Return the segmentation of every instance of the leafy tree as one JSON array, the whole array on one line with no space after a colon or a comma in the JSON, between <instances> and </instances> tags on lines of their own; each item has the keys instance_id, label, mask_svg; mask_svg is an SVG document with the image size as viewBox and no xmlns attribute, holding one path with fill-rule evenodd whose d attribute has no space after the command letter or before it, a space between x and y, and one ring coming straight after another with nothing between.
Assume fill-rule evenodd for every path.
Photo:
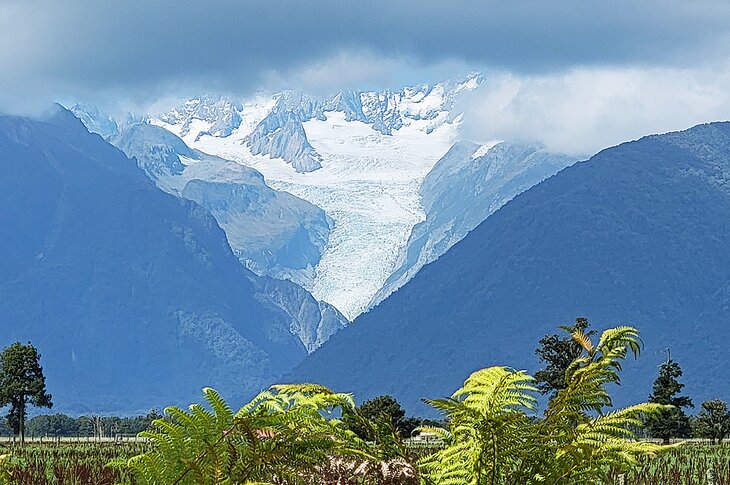
<instances>
[{"instance_id":1,"label":"leafy tree","mask_svg":"<svg viewBox=\"0 0 730 485\"><path fill-rule=\"evenodd\" d=\"M618 371L628 352L638 355L641 345L637 331L629 326L606 330L595 345L584 331L576 330L572 335L583 351L566 369L564 386L549 402L543 417L537 418L535 379L523 372L504 367L493 367L474 372L451 398L428 401L450 419L449 430L435 430L445 439L446 447L421 461L422 471L429 483L477 485L558 485L609 484L611 470L631 468L639 456L652 455L671 448L653 443L630 440L634 437L633 429L641 425L642 415L655 413L665 408L661 405L646 403L607 412L612 400L605 386L619 381Z\"/></svg>"},{"instance_id":2,"label":"leafy tree","mask_svg":"<svg viewBox=\"0 0 730 485\"><path fill-rule=\"evenodd\" d=\"M422 423L419 419L406 417L406 413L394 397L387 395L382 395L365 402L354 410L354 413L346 413L343 417L343 422L362 439L373 441L375 432L372 428L373 424L384 430L390 430L396 433L402 438L407 438Z\"/></svg>"},{"instance_id":3,"label":"leafy tree","mask_svg":"<svg viewBox=\"0 0 730 485\"><path fill-rule=\"evenodd\" d=\"M694 431L696 436L710 438L719 444L730 432L730 413L727 405L723 400L716 399L703 402L700 410L693 422Z\"/></svg>"},{"instance_id":4,"label":"leafy tree","mask_svg":"<svg viewBox=\"0 0 730 485\"><path fill-rule=\"evenodd\" d=\"M75 418L60 413L51 415L39 415L28 420L25 426L27 434L39 436L47 435L54 436L93 436L100 432L106 436L113 436L117 434L128 435L134 435L149 429L154 420L164 418L157 411L153 410L145 415L129 417L101 416L82 416ZM4 432L0 421L0 433Z\"/></svg>"},{"instance_id":5,"label":"leafy tree","mask_svg":"<svg viewBox=\"0 0 730 485\"><path fill-rule=\"evenodd\" d=\"M155 420L162 419L165 417L157 411L159 410L152 408L144 417L144 421L149 425L151 425Z\"/></svg>"},{"instance_id":6,"label":"leafy tree","mask_svg":"<svg viewBox=\"0 0 730 485\"><path fill-rule=\"evenodd\" d=\"M548 365L535 373L535 383L540 392L554 396L558 391L566 387L565 372L572 362L581 355L582 349L579 343L570 336L575 332L580 331L589 336L593 335L595 331L586 331L590 324L585 317L579 317L572 326L560 326L568 335L547 335L539 341L540 347L534 351L541 362Z\"/></svg>"},{"instance_id":7,"label":"leafy tree","mask_svg":"<svg viewBox=\"0 0 730 485\"><path fill-rule=\"evenodd\" d=\"M381 395L371 400L365 401L362 405L357 408L361 415L369 419L386 418L395 426L405 417L405 412L396 399L388 395Z\"/></svg>"},{"instance_id":8,"label":"leafy tree","mask_svg":"<svg viewBox=\"0 0 730 485\"><path fill-rule=\"evenodd\" d=\"M648 402L671 406L663 410L646 421L647 428L651 436L655 438L661 438L665 444L669 443L670 438L687 438L691 436L692 432L689 418L682 408L689 407L695 407L689 397L679 395L684 386L676 380L683 375L680 365L669 356L667 361L660 366L659 374L653 385L653 389Z\"/></svg>"},{"instance_id":9,"label":"leafy tree","mask_svg":"<svg viewBox=\"0 0 730 485\"><path fill-rule=\"evenodd\" d=\"M74 436L79 434L79 424L77 420L64 414L59 413L51 415L42 415L31 418L26 425L26 432L31 435L40 436L48 435L53 436Z\"/></svg>"},{"instance_id":10,"label":"leafy tree","mask_svg":"<svg viewBox=\"0 0 730 485\"><path fill-rule=\"evenodd\" d=\"M37 350L30 342L26 345L16 342L3 350L0 356L0 407L11 406L7 419L15 434L19 434L23 443L25 435L25 423L28 405L39 407L52 407L51 395L46 392L45 379L40 362L40 355Z\"/></svg>"},{"instance_id":11,"label":"leafy tree","mask_svg":"<svg viewBox=\"0 0 730 485\"><path fill-rule=\"evenodd\" d=\"M116 434L133 435L149 429L154 421L158 419L162 419L165 418L155 410L153 410L143 416L127 417L106 417L102 419L104 426L108 430L110 435Z\"/></svg>"}]
</instances>

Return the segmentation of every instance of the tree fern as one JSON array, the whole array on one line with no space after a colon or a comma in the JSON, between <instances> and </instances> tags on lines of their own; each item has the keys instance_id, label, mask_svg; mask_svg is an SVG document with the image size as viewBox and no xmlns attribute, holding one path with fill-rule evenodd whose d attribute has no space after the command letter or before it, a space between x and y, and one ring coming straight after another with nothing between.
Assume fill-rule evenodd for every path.
<instances>
[{"instance_id":1,"label":"tree fern","mask_svg":"<svg viewBox=\"0 0 730 485\"><path fill-rule=\"evenodd\" d=\"M0 454L0 485L10 485L12 482L12 476L11 474L14 463L12 456L8 454Z\"/></svg>"},{"instance_id":2,"label":"tree fern","mask_svg":"<svg viewBox=\"0 0 730 485\"><path fill-rule=\"evenodd\" d=\"M596 342L579 329L571 335L583 351L565 371L565 387L552 396L542 417L536 411L538 389L534 385L534 379L525 372L505 367L492 367L474 372L450 398L428 401L449 419L449 429L422 428L440 435L444 448L419 462L417 471L408 461L408 453L392 424L358 417L352 395L335 392L318 384L293 384L272 386L235 413L214 389L203 390L207 406L193 405L186 410L175 407L166 409L167 418L154 421L154 429L142 434L151 440L155 450L115 465L130 469L139 485L246 484L290 485L323 483L354 484L416 484L420 473L422 483L441 485L574 485L607 483L610 472L635 466L638 457L660 453L669 447L634 440L633 430L639 427L645 417L665 408L655 404L641 404L613 411L607 384L618 382L622 362L631 354L638 357L642 344L636 329L627 326L606 330ZM368 431L368 442L363 441L344 424L340 416L351 418Z\"/></svg>"},{"instance_id":3,"label":"tree fern","mask_svg":"<svg viewBox=\"0 0 730 485\"><path fill-rule=\"evenodd\" d=\"M534 395L538 390L532 385L533 379L524 372L502 367L493 367L474 372L450 399L427 401L448 416L451 426L450 445L422 462L426 473L435 483L447 485L460 483L464 484L503 483L526 449L530 444L524 431L530 426L527 412L534 411L536 402Z\"/></svg>"},{"instance_id":4,"label":"tree fern","mask_svg":"<svg viewBox=\"0 0 730 485\"><path fill-rule=\"evenodd\" d=\"M502 367L494 367L474 372L449 399L428 401L450 420L450 429L443 449L420 462L425 481L441 485L465 484L470 485L568 485L608 483L609 471L632 467L639 456L651 455L664 451L667 447L635 440L633 430L641 425L643 415L657 413L663 407L645 403L606 413L612 402L606 384L619 382L620 365L630 352L637 357L641 349L641 341L635 328L624 326L605 331L597 343L593 343L589 335L579 330L571 335L584 351L567 369L565 379L566 387L558 392L549 402L543 417L537 417L535 410L537 389L533 386L531 377L524 372Z\"/></svg>"},{"instance_id":5,"label":"tree fern","mask_svg":"<svg viewBox=\"0 0 730 485\"><path fill-rule=\"evenodd\" d=\"M204 390L207 407L196 404L185 410L175 407L166 408L167 418L153 422L154 429L140 434L152 441L155 450L114 465L127 468L133 472L137 483L142 485L213 484L252 484L256 483L283 484L317 483L313 472L329 463L336 456L345 456L360 461L374 458L367 444L360 440L334 417L337 411L354 407L352 396L334 392L319 385L303 384L274 386L258 395L235 414L217 392L208 388Z\"/></svg>"}]
</instances>

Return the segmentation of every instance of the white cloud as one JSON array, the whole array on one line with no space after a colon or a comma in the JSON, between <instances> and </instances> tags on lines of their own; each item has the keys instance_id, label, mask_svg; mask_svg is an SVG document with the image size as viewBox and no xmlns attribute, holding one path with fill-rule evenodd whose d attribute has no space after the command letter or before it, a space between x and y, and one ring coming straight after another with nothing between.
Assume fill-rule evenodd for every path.
<instances>
[{"instance_id":1,"label":"white cloud","mask_svg":"<svg viewBox=\"0 0 730 485\"><path fill-rule=\"evenodd\" d=\"M276 92L282 90L293 89L312 94L323 96L333 94L344 89L365 90L400 89L404 86L443 80L449 77L463 75L473 70L473 66L456 59L425 63L413 57L401 56L387 56L365 49L345 49L326 57L317 59L306 65L295 66L285 70L269 70L263 77L259 85L259 90Z\"/></svg>"},{"instance_id":2,"label":"white cloud","mask_svg":"<svg viewBox=\"0 0 730 485\"><path fill-rule=\"evenodd\" d=\"M34 0L0 0L0 110L22 109L26 103L33 105L71 98L131 99L135 104L146 104L161 96L205 91L239 93L259 88L271 72L283 84L298 85L297 81L325 92L330 84L370 87L396 84L414 67L426 73L432 66L453 63L492 67L520 73L540 74L582 66L614 65L688 68L726 56L730 46L730 7L725 0L664 0L593 2L581 0L503 2L498 0L406 1L373 0L366 2L278 0L199 2L125 0L121 2Z\"/></svg>"},{"instance_id":3,"label":"white cloud","mask_svg":"<svg viewBox=\"0 0 730 485\"><path fill-rule=\"evenodd\" d=\"M368 52L358 51L343 51L335 55L314 62L310 64L285 71L269 71L265 77L263 84L267 90L276 90L297 88L303 91L321 95L329 94L344 88L358 89L371 84L381 85L391 83L399 65L396 60L384 58Z\"/></svg>"},{"instance_id":4,"label":"white cloud","mask_svg":"<svg viewBox=\"0 0 730 485\"><path fill-rule=\"evenodd\" d=\"M507 73L498 73L490 76L484 86L473 95L465 106L464 130L466 136L475 140L500 139L525 141L529 140L540 141L552 150L579 155L593 154L600 149L649 134L683 129L702 122L730 119L730 64L724 64L722 68L707 67L688 70L668 68L577 68L564 73L538 76L519 76Z\"/></svg>"}]
</instances>

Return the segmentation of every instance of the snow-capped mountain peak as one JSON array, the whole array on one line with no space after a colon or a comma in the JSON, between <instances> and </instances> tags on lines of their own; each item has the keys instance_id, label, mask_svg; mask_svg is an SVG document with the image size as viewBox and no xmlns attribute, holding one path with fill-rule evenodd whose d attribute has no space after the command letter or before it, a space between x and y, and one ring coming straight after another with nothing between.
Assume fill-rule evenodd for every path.
<instances>
[{"instance_id":1,"label":"snow-capped mountain peak","mask_svg":"<svg viewBox=\"0 0 730 485\"><path fill-rule=\"evenodd\" d=\"M369 125L371 129L384 135L389 135L414 121L427 120L432 122L424 127L429 133L443 124L457 121L459 113L454 113L455 101L461 96L477 88L484 81L481 75L471 74L460 81L448 81L432 85L422 84L397 90L370 91L344 90L325 98L291 90L269 95L261 95L241 102L228 97L209 95L186 100L170 112L154 115L149 118L150 123L161 126L176 134L192 145L206 137L223 138L234 137L254 155L263 155L282 159L298 172L309 172L322 168L322 157L310 143L302 124L312 120L325 121L330 113L343 113L347 122L359 121Z\"/></svg>"},{"instance_id":2,"label":"snow-capped mountain peak","mask_svg":"<svg viewBox=\"0 0 730 485\"><path fill-rule=\"evenodd\" d=\"M241 104L227 97L208 95L202 97L185 100L181 105L167 113L157 115L158 119L166 124L179 126L178 135L182 137L188 135L193 130L198 131L192 134L197 138L205 134L222 137L228 136L242 124L241 112L243 108Z\"/></svg>"},{"instance_id":3,"label":"snow-capped mountain peak","mask_svg":"<svg viewBox=\"0 0 730 485\"><path fill-rule=\"evenodd\" d=\"M119 133L119 126L116 121L110 116L102 111L98 106L86 103L75 103L69 109L76 117L80 119L89 130L91 132L99 134L102 138L107 139Z\"/></svg>"},{"instance_id":4,"label":"snow-capped mountain peak","mask_svg":"<svg viewBox=\"0 0 730 485\"><path fill-rule=\"evenodd\" d=\"M227 159L262 173L268 186L309 202L327 214L306 227L317 250L306 260L314 263L310 266L285 265L297 270L277 273L279 254L264 259L268 274L300 283L319 301L330 303L351 320L408 280L424 264L438 257L507 200L574 160L542 153L539 148L462 142L459 132L461 100L485 81L481 75L473 74L458 80L379 91L344 90L323 98L293 91L238 100L208 95L187 101L170 113L149 116L150 123L176 134L198 154L204 153ZM214 211L241 257L250 242L249 231L239 232L229 222L245 215L237 204L233 220L229 216L234 207L231 193L206 187L206 197L192 190L201 184L193 179L212 181L208 164L172 156L164 168L178 171L167 178L155 175L156 183L191 182L185 195L220 210ZM232 171L215 171L216 183L230 176L233 183L240 183ZM446 197L453 183L465 188L454 200ZM165 153L146 150L152 162ZM220 209L221 200L226 200L226 209Z\"/></svg>"},{"instance_id":5,"label":"snow-capped mountain peak","mask_svg":"<svg viewBox=\"0 0 730 485\"><path fill-rule=\"evenodd\" d=\"M185 119L168 115L152 117L151 122L178 134L192 147L254 168L264 174L267 183L275 189L289 192L322 208L335 222L311 284L305 286L316 298L333 304L350 319L367 309L371 301L398 263L412 227L426 218L420 203L419 189L423 179L458 138L459 116L456 103L484 80L478 75L471 75L459 80L417 85L396 90L371 91L343 90L325 98L289 91L232 104L240 107L241 125L226 136L217 135L209 129L214 119L203 120L193 117L190 130L184 130ZM254 123L249 113L256 114L258 121Z\"/></svg>"}]
</instances>

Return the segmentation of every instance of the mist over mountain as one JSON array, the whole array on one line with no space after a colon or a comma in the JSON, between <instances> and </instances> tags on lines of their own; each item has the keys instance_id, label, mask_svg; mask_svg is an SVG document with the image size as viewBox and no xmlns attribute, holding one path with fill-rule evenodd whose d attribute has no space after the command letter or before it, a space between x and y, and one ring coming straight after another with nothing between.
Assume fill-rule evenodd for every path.
<instances>
[{"instance_id":1,"label":"mist over mountain","mask_svg":"<svg viewBox=\"0 0 730 485\"><path fill-rule=\"evenodd\" d=\"M730 387L716 364L730 358L726 342L730 335L730 230L730 123L711 123L684 131L648 137L604 150L587 161L576 164L513 198L436 261L423 267L413 279L328 342L287 377L288 381L315 381L366 399L387 392L399 397L411 412L429 412L420 399L450 395L471 371L494 364L534 370L538 367L533 351L539 338L584 315L598 328L630 323L641 330L646 346L640 359L627 365L617 403L645 401L664 349L668 347L685 372L686 391L697 402L711 398L728 398Z\"/></svg>"}]
</instances>

